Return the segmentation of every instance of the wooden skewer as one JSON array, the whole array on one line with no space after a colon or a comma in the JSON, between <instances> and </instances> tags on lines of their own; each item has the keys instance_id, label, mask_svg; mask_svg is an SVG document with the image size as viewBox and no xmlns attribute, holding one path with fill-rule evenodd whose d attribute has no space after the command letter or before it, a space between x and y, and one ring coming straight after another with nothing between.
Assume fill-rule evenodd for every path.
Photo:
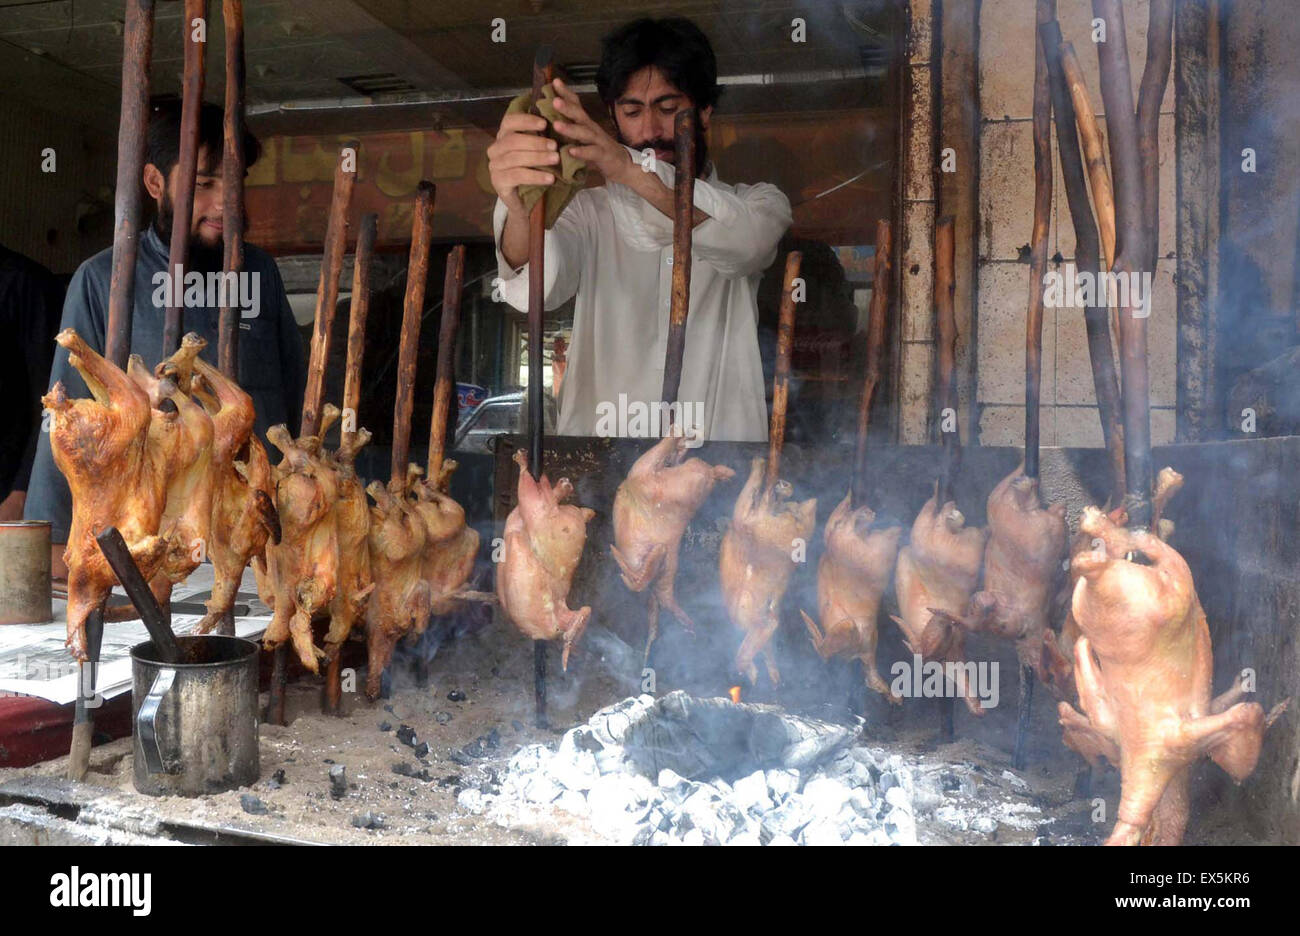
<instances>
[{"instance_id":1,"label":"wooden skewer","mask_svg":"<svg viewBox=\"0 0 1300 936\"><path fill-rule=\"evenodd\" d=\"M1105 141L1097 123L1082 71L1071 43L1063 41L1060 45L1061 61L1073 107L1099 228L1102 250L1107 270L1111 269L1114 262L1116 236L1114 195L1104 155Z\"/></svg>"},{"instance_id":2,"label":"wooden skewer","mask_svg":"<svg viewBox=\"0 0 1300 936\"><path fill-rule=\"evenodd\" d=\"M362 218L354 260L354 271L349 314L349 326L345 372L340 449L349 449L355 444L358 431L358 410L360 400L365 328L370 300L370 270L377 227L377 214L369 213ZM341 671L342 652L340 648L329 661L326 668L322 708L323 714L340 715L342 698Z\"/></svg>"},{"instance_id":3,"label":"wooden skewer","mask_svg":"<svg viewBox=\"0 0 1300 936\"><path fill-rule=\"evenodd\" d=\"M1051 152L1051 98L1049 76L1043 44L1035 32L1036 46L1032 112L1033 162L1034 168L1034 203L1030 250L1029 299L1026 322L1025 365L1025 476L1037 479L1039 471L1042 332L1044 312L1044 284L1046 273L1053 183ZM1036 7L1036 22L1043 22L1045 13L1054 13L1055 0L1038 0Z\"/></svg>"},{"instance_id":4,"label":"wooden skewer","mask_svg":"<svg viewBox=\"0 0 1300 936\"><path fill-rule=\"evenodd\" d=\"M244 110L245 86L243 0L223 0L222 8L225 33L225 73L224 146L222 162L224 270L237 274L243 270L244 202L245 156L244 152L245 120ZM238 381L238 325L240 314L228 292L228 303L219 311L218 366L223 375Z\"/></svg>"},{"instance_id":5,"label":"wooden skewer","mask_svg":"<svg viewBox=\"0 0 1300 936\"><path fill-rule=\"evenodd\" d=\"M791 251L787 256L779 315L778 335L769 441L769 449L764 482L764 495L771 491L778 480L785 433L795 318L795 304L794 291L801 267L802 254L798 251Z\"/></svg>"},{"instance_id":6,"label":"wooden skewer","mask_svg":"<svg viewBox=\"0 0 1300 936\"><path fill-rule=\"evenodd\" d=\"M672 414L672 405L677 403L682 371L690 293L692 240L694 223L693 197L695 176L695 112L688 108L678 112L675 121L675 174L674 195L673 264L669 329L667 338L662 391L662 399ZM671 423L663 429L666 434L671 431Z\"/></svg>"},{"instance_id":7,"label":"wooden skewer","mask_svg":"<svg viewBox=\"0 0 1300 936\"><path fill-rule=\"evenodd\" d=\"M955 263L954 216L948 215L938 221L935 230L935 242L934 300L936 311L936 335L937 369L936 400L939 420L943 420L943 411L949 409L956 410L955 373L956 326L954 305L955 283L954 275ZM942 432L942 459L936 507L940 508L952 498L952 489L960 458L960 439L958 430L954 428L951 432Z\"/></svg>"},{"instance_id":8,"label":"wooden skewer","mask_svg":"<svg viewBox=\"0 0 1300 936\"><path fill-rule=\"evenodd\" d=\"M317 293L315 317L299 436L320 436L323 442L322 411L325 377L337 303L339 274L346 245L346 231L355 171L355 159L359 144L353 140L342 146L336 170ZM285 724L285 709L289 642L284 642L273 651L273 667L269 692L267 722L279 725ZM354 163L351 171L347 167L349 162Z\"/></svg>"},{"instance_id":9,"label":"wooden skewer","mask_svg":"<svg viewBox=\"0 0 1300 936\"><path fill-rule=\"evenodd\" d=\"M406 484L420 329L424 306L428 272L436 189L433 183L426 180L419 183L414 211L412 235L399 348L396 398L394 412L393 442L390 469L390 486L395 489Z\"/></svg>"},{"instance_id":10,"label":"wooden skewer","mask_svg":"<svg viewBox=\"0 0 1300 936\"><path fill-rule=\"evenodd\" d=\"M884 344L890 296L890 278L892 274L892 234L888 220L878 220L876 232L872 295L869 310L866 352L866 370L859 408L855 456L851 487L851 506L856 509L866 503L866 470L867 440L871 408L875 390L880 380L880 361Z\"/></svg>"},{"instance_id":11,"label":"wooden skewer","mask_svg":"<svg viewBox=\"0 0 1300 936\"><path fill-rule=\"evenodd\" d=\"M309 359L307 384L301 421L300 435L316 435L319 429L325 379L339 290L339 275L347 244L347 222L356 172L355 165L359 144L351 140L342 146L336 169L317 293L314 326Z\"/></svg>"},{"instance_id":12,"label":"wooden skewer","mask_svg":"<svg viewBox=\"0 0 1300 936\"><path fill-rule=\"evenodd\" d=\"M125 9L124 46L115 210L115 225L105 339L105 358L125 371L131 346L134 284L141 206L142 176L145 154L154 13L154 0L127 0ZM88 616L85 624L87 661L78 663L78 688L67 776L75 782L83 779L88 771L94 728L95 677L101 648L103 625L103 604Z\"/></svg>"},{"instance_id":13,"label":"wooden skewer","mask_svg":"<svg viewBox=\"0 0 1300 936\"><path fill-rule=\"evenodd\" d=\"M534 480L539 480L543 474L544 432L543 387L542 382L544 326L545 204L546 200L544 192L531 210L529 218L529 286L528 320L529 338L528 350L529 369L528 410L530 439L529 454L529 470ZM546 659L546 641L534 641L535 724L540 728L547 728ZM534 107L541 96L543 87L554 79L553 51L550 45L541 45L536 52L532 75L532 100Z\"/></svg>"},{"instance_id":14,"label":"wooden skewer","mask_svg":"<svg viewBox=\"0 0 1300 936\"><path fill-rule=\"evenodd\" d=\"M455 385L455 350L463 288L466 247L458 244L450 252L446 262L433 409L430 432L429 453L426 477L431 484L438 484L444 463L448 418Z\"/></svg>"},{"instance_id":15,"label":"wooden skewer","mask_svg":"<svg viewBox=\"0 0 1300 936\"><path fill-rule=\"evenodd\" d=\"M1143 201L1142 217L1146 228L1146 253L1141 269L1154 275L1158 253L1159 215L1159 143L1158 124L1160 108L1171 69L1174 0L1150 0L1146 63L1140 83L1136 115Z\"/></svg>"},{"instance_id":16,"label":"wooden skewer","mask_svg":"<svg viewBox=\"0 0 1300 936\"><path fill-rule=\"evenodd\" d=\"M1090 203L1077 130L1077 118L1065 75L1062 58L1062 40L1059 23L1054 19L1039 27L1039 34L1044 46L1052 87L1053 109L1064 186L1075 232L1075 260L1079 270L1094 273L1101 269L1098 230ZM1107 305L1095 303L1084 310L1091 367L1103 436L1111 465L1112 483L1111 503L1116 506L1122 502L1125 490L1123 440L1120 416L1119 391Z\"/></svg>"},{"instance_id":17,"label":"wooden skewer","mask_svg":"<svg viewBox=\"0 0 1300 936\"><path fill-rule=\"evenodd\" d=\"M176 199L174 203L169 253L169 269L172 281L164 317L162 358L168 357L178 349L183 326L183 308L177 297L183 295L184 267L188 259L198 153L199 126L204 84L204 56L206 41L194 41L194 23L197 19L206 25L208 0L185 0L182 28L184 47L181 120Z\"/></svg>"},{"instance_id":18,"label":"wooden skewer","mask_svg":"<svg viewBox=\"0 0 1300 936\"><path fill-rule=\"evenodd\" d=\"M1103 101L1108 122L1110 151L1116 195L1117 254L1112 270L1125 278L1141 270L1147 257L1146 231L1141 214L1143 207L1141 159L1125 33L1123 8L1119 0L1093 0L1094 15L1106 22L1108 42L1097 44ZM1150 529L1152 484L1147 356L1147 320L1129 294L1129 302L1119 309L1127 494L1125 503L1133 529Z\"/></svg>"},{"instance_id":19,"label":"wooden skewer","mask_svg":"<svg viewBox=\"0 0 1300 936\"><path fill-rule=\"evenodd\" d=\"M134 282L141 209L142 177L145 155L154 10L154 0L127 0L125 13L121 116L118 145L118 165L115 195L115 226L106 331L105 358L125 371L131 347Z\"/></svg>"},{"instance_id":20,"label":"wooden skewer","mask_svg":"<svg viewBox=\"0 0 1300 936\"><path fill-rule=\"evenodd\" d=\"M349 313L349 326L343 397L343 426L340 446L354 441L358 428L358 410L360 402L362 368L364 357L365 332L371 296L370 273L377 230L378 214L369 213L362 217L354 259L353 281Z\"/></svg>"}]
</instances>

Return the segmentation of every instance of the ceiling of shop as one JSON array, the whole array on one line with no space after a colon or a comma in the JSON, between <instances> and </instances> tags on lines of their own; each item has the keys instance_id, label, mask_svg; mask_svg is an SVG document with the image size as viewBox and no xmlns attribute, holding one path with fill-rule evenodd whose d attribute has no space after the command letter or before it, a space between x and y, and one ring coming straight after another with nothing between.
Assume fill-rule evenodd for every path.
<instances>
[{"instance_id":1,"label":"ceiling of shop","mask_svg":"<svg viewBox=\"0 0 1300 936\"><path fill-rule=\"evenodd\" d=\"M880 62L889 43L890 0L511 0L487 5L478 0L255 0L245 3L247 98L255 128L264 133L343 124L361 130L446 123L496 123L501 109L495 93L528 84L533 50L539 43L552 42L561 66L595 66L602 34L637 15L685 15L696 21L714 43L721 75L740 81L728 90L726 110L739 113L868 106L881 103ZM108 130L116 128L122 53L123 0L0 0L0 92ZM153 93L178 92L182 68L182 4L176 0L157 2L152 75ZM209 0L212 19L208 50L207 99L220 101L223 86L220 0ZM791 43L791 20L806 19L809 42ZM492 17L505 19L506 42L492 42Z\"/></svg>"}]
</instances>

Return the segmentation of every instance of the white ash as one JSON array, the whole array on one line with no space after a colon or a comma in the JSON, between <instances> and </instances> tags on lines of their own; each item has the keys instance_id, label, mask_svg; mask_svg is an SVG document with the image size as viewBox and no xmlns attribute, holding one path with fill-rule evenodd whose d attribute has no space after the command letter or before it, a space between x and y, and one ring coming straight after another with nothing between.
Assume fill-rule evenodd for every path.
<instances>
[{"instance_id":1,"label":"white ash","mask_svg":"<svg viewBox=\"0 0 1300 936\"><path fill-rule=\"evenodd\" d=\"M853 744L853 731L834 725L822 738L820 723L787 715L806 737L785 749L799 765L772 765L728 780L714 776L693 780L665 767L652 777L644 775L645 759L627 757L626 742L646 732L646 717L682 704L678 692L658 700L643 694L598 711L588 722L565 733L555 751L538 744L521 747L510 760L496 794L466 788L457 801L464 813L483 813L502 826L542 826L576 843L774 845L902 845L997 841L1002 830L1016 830L1023 842L1049 820L1032 801L1028 782L1010 771L997 772L968 761L951 762L936 754L904 753L874 744Z\"/></svg>"}]
</instances>

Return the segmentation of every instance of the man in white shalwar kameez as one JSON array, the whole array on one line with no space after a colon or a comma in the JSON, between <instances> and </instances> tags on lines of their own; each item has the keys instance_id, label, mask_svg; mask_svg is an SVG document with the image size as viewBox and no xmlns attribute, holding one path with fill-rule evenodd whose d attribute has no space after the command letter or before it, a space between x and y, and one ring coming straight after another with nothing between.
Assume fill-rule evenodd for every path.
<instances>
[{"instance_id":1,"label":"man in white shalwar kameez","mask_svg":"<svg viewBox=\"0 0 1300 936\"><path fill-rule=\"evenodd\" d=\"M708 440L764 441L768 437L765 386L757 334L759 277L775 258L778 242L792 221L789 199L773 184L730 185L720 181L708 158L703 138L719 94L714 56L705 36L687 19L634 21L606 37L596 86L617 128L617 140L585 113L576 94L559 79L555 80L558 142L541 135L547 121L533 114L507 114L488 153L491 179L498 196L494 217L501 296L522 312L528 305L528 213L518 192L520 186L551 184L562 146L602 174L605 185L578 191L545 236L545 306L549 310L575 299L573 329L558 403L557 432L563 435L659 435L640 418L661 399L672 280L674 119L681 108L697 107L697 159L701 169L695 185L690 303L679 399L688 430Z\"/></svg>"}]
</instances>

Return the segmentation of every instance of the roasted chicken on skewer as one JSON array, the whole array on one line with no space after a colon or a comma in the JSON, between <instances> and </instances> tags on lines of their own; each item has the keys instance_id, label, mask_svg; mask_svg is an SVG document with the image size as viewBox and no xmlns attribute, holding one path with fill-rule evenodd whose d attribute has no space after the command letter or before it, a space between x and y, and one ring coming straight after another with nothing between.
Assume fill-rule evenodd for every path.
<instances>
[{"instance_id":1,"label":"roasted chicken on skewer","mask_svg":"<svg viewBox=\"0 0 1300 936\"><path fill-rule=\"evenodd\" d=\"M365 487L356 474L354 463L357 452L369 442L372 433L363 428L356 432L345 434L338 449L328 457L338 479L338 496L334 506L334 516L338 553L338 585L330 606L330 626L324 640L324 657L332 660L357 624L362 621L368 599L374 587L372 578L368 539L370 514Z\"/></svg>"},{"instance_id":2,"label":"roasted chicken on skewer","mask_svg":"<svg viewBox=\"0 0 1300 936\"><path fill-rule=\"evenodd\" d=\"M53 460L68 481L73 501L72 518L64 560L68 567L67 645L77 660L86 660L85 618L100 606L117 580L94 538L109 525L118 528L143 576L152 578L163 560L167 542L157 533L165 504L166 480L163 468L150 457L148 442L152 413L147 393L124 372L88 346L73 329L64 329L55 340L70 353L70 364L82 375L93 397L89 399L69 399L62 382L56 382L41 403L54 414L50 431Z\"/></svg>"},{"instance_id":3,"label":"roasted chicken on skewer","mask_svg":"<svg viewBox=\"0 0 1300 936\"><path fill-rule=\"evenodd\" d=\"M939 507L936 494L925 503L912 526L910 541L899 553L895 583L901 616L892 618L902 630L907 646L925 661L965 663L965 635L959 620L977 586L984 552L986 533L983 529L965 526L964 516L951 500ZM964 701L973 715L982 716L984 712L972 681L967 681Z\"/></svg>"},{"instance_id":4,"label":"roasted chicken on skewer","mask_svg":"<svg viewBox=\"0 0 1300 936\"><path fill-rule=\"evenodd\" d=\"M164 437L156 440L165 451L158 451L159 460L167 465L166 498L159 531L169 544L162 565L150 583L154 596L163 607L168 606L173 585L184 580L206 557L210 532L213 495L212 446L214 431L212 420L204 408L190 393L195 360L207 343L198 334L190 333L185 335L178 350L149 374L138 356L132 356L128 364L128 375L149 394L152 410L159 414L165 399L177 415L158 426ZM151 445L155 444L154 427L150 426Z\"/></svg>"},{"instance_id":5,"label":"roasted chicken on skewer","mask_svg":"<svg viewBox=\"0 0 1300 936\"><path fill-rule=\"evenodd\" d=\"M761 652L772 685L780 684L779 670L768 646L780 622L781 603L796 564L794 555L799 541L807 542L815 528L816 498L797 503L790 501L792 487L783 480L769 486L765 480L766 459L754 458L751 465L751 473L735 504L731 524L722 541L719 568L724 604L731 620L745 635L735 657L735 668L753 684L757 682L756 658Z\"/></svg>"},{"instance_id":6,"label":"roasted chicken on skewer","mask_svg":"<svg viewBox=\"0 0 1300 936\"><path fill-rule=\"evenodd\" d=\"M516 505L507 518L504 529L504 557L497 570L497 594L503 610L521 632L533 640L561 640L563 644L562 665L566 671L571 652L586 628L592 608L585 606L575 611L567 606L568 593L586 541L586 525L596 513L591 509L563 503L573 495L573 487L566 477L553 485L545 475L535 481L527 470L527 456L521 449L513 456L520 469Z\"/></svg>"},{"instance_id":7,"label":"roasted chicken on skewer","mask_svg":"<svg viewBox=\"0 0 1300 936\"><path fill-rule=\"evenodd\" d=\"M405 480L395 483L371 482L366 489L375 502L371 508L368 538L371 570L375 587L369 598L366 615L368 658L366 695L373 702L381 693L383 675L399 639L423 629L430 613L432 593L428 582L422 577L421 568L427 536L424 521L409 496L409 489L420 472L419 466L410 465Z\"/></svg>"},{"instance_id":8,"label":"roasted chicken on skewer","mask_svg":"<svg viewBox=\"0 0 1300 936\"><path fill-rule=\"evenodd\" d=\"M430 587L432 615L450 614L461 600L492 600L492 595L469 590L466 585L473 571L480 543L479 533L467 525L463 507L448 493L450 478L458 466L454 460L445 460L436 479L426 478L413 483L414 508L425 523L426 538L421 565L421 575Z\"/></svg>"},{"instance_id":9,"label":"roasted chicken on skewer","mask_svg":"<svg viewBox=\"0 0 1300 936\"><path fill-rule=\"evenodd\" d=\"M1025 476L1022 465L995 486L987 501L988 540L984 558L984 581L982 590L973 596L963 622L971 629L1014 641L1021 667L1028 667L1060 699L1068 694L1069 661L1058 650L1055 632L1048 627L1051 607L1066 550L1065 504L1042 505L1038 479Z\"/></svg>"},{"instance_id":10,"label":"roasted chicken on skewer","mask_svg":"<svg viewBox=\"0 0 1300 936\"><path fill-rule=\"evenodd\" d=\"M901 704L877 670L876 657L879 606L894 568L903 527L895 524L875 529L876 515L869 507L852 508L850 495L846 495L828 519L824 532L825 550L818 566L818 602L821 627L805 612L801 613L818 654L825 660L835 656L847 656L860 661L867 685L894 704Z\"/></svg>"},{"instance_id":11,"label":"roasted chicken on skewer","mask_svg":"<svg viewBox=\"0 0 1300 936\"><path fill-rule=\"evenodd\" d=\"M1186 563L1177 551L1154 535L1122 528L1096 507L1085 508L1080 527L1098 546L1076 556L1071 564L1079 576L1071 606L1082 635L1074 646L1076 681L1083 715L1067 702L1058 704L1065 743L1095 764L1101 756L1120 767L1121 797L1116 824L1106 844L1180 844L1188 817L1188 775L1192 763L1207 755L1239 782L1254 771L1265 729L1285 708L1284 702L1266 716L1259 703L1238 701L1243 694L1239 686L1217 698L1211 699L1212 653L1208 626Z\"/></svg>"},{"instance_id":12,"label":"roasted chicken on skewer","mask_svg":"<svg viewBox=\"0 0 1300 936\"><path fill-rule=\"evenodd\" d=\"M647 660L657 635L660 607L670 612L688 632L694 633L694 623L676 601L674 590L680 544L689 522L718 481L734 478L734 470L724 465L710 465L698 458L684 459L689 442L684 435L666 436L640 457L617 490L613 508L614 543L611 552L620 567L624 583L635 593L649 589L648 632L645 653Z\"/></svg>"},{"instance_id":13,"label":"roasted chicken on skewer","mask_svg":"<svg viewBox=\"0 0 1300 936\"><path fill-rule=\"evenodd\" d=\"M254 429L255 417L252 400L235 382L198 357L194 363L196 376L191 389L204 405L213 422L212 470L213 480L212 514L207 552L214 569L214 584L205 615L195 632L208 633L218 626L225 614L232 609L245 566L254 559L265 579L264 551L269 540L274 545L280 538L279 520L274 504L274 488L268 456Z\"/></svg>"},{"instance_id":14,"label":"roasted chicken on skewer","mask_svg":"<svg viewBox=\"0 0 1300 936\"><path fill-rule=\"evenodd\" d=\"M318 673L318 661L326 655L314 645L310 628L313 615L330 605L338 586L339 562L335 507L339 494L338 473L322 453L321 436L304 436L294 441L283 423L268 430L268 440L283 453L283 460L274 467L275 503L281 526L281 541L267 550L268 574L273 593L273 618L264 635L264 647L272 650L290 638L301 663L309 672ZM320 430L323 435L340 414L336 406L325 404Z\"/></svg>"},{"instance_id":15,"label":"roasted chicken on skewer","mask_svg":"<svg viewBox=\"0 0 1300 936\"><path fill-rule=\"evenodd\" d=\"M898 524L878 525L875 513L865 504L869 425L874 393L880 378L880 360L885 338L889 298L892 241L890 225L884 220L877 223L873 285L867 335L866 368L859 406L856 450L850 492L831 514L824 531L825 549L818 568L818 599L821 627L801 610L815 649L825 661L836 655L859 659L867 685L896 705L901 703L878 673L876 663L879 606L895 566L902 529Z\"/></svg>"}]
</instances>

